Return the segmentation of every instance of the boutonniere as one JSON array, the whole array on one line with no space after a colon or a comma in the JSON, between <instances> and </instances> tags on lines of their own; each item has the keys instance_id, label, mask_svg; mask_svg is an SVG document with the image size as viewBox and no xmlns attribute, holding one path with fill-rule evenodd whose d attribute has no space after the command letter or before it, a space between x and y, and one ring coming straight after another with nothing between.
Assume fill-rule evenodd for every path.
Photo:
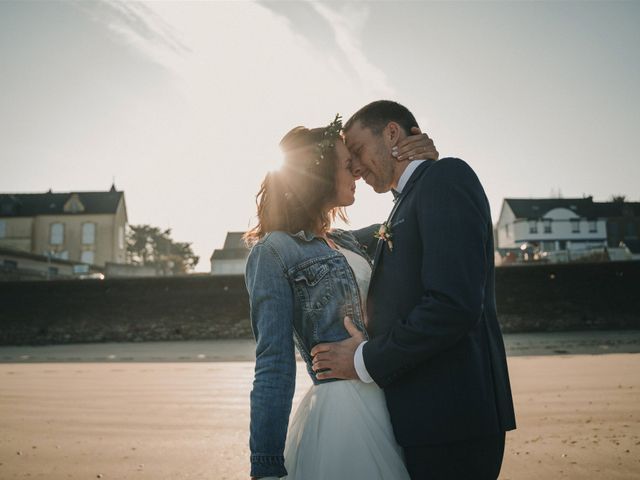
<instances>
[{"instance_id":1,"label":"boutonniere","mask_svg":"<svg viewBox=\"0 0 640 480\"><path fill-rule=\"evenodd\" d=\"M374 233L374 237L386 242L390 252L393 250L393 244L392 240L393 234L390 226L388 222L383 222L380 226L378 230Z\"/></svg>"}]
</instances>

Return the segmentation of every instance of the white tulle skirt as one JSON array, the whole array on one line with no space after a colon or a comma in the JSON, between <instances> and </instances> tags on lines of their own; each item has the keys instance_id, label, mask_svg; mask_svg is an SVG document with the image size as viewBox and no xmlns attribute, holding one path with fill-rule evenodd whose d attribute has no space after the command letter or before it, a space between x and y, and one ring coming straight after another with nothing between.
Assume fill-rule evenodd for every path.
<instances>
[{"instance_id":1,"label":"white tulle skirt","mask_svg":"<svg viewBox=\"0 0 640 480\"><path fill-rule=\"evenodd\" d=\"M286 480L410 480L404 465L402 451L394 437L383 392L377 385L364 383L354 380L327 383L311 387L302 400L290 424L285 451L285 463L288 473Z\"/></svg>"}]
</instances>

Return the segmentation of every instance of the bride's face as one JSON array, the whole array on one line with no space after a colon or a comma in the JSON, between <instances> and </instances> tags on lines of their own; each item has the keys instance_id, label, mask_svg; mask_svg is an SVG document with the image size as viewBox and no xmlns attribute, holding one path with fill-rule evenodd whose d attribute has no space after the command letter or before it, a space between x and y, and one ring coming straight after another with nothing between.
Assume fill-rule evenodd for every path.
<instances>
[{"instance_id":1,"label":"bride's face","mask_svg":"<svg viewBox=\"0 0 640 480\"><path fill-rule=\"evenodd\" d=\"M337 140L336 145L337 169L335 177L336 187L336 192L333 207L341 207L348 206L354 203L355 199L356 179L351 171L351 157L349 151L341 140Z\"/></svg>"}]
</instances>

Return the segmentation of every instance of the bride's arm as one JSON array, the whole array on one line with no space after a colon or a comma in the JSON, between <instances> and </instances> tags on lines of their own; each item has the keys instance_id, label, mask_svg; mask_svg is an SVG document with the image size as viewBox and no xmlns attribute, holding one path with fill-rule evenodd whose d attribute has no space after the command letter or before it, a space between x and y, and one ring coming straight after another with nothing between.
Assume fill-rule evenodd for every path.
<instances>
[{"instance_id":1,"label":"bride's arm","mask_svg":"<svg viewBox=\"0 0 640 480\"><path fill-rule=\"evenodd\" d=\"M392 149L392 154L396 157L397 161L407 161L423 159L428 160L436 160L440 157L432 139L428 137L427 133L422 133L419 127L413 127L411 130L412 135L406 137L398 142L398 145Z\"/></svg>"},{"instance_id":2,"label":"bride's arm","mask_svg":"<svg viewBox=\"0 0 640 480\"><path fill-rule=\"evenodd\" d=\"M379 230L380 224L372 224L372 225L362 228L355 230L350 230L350 231L356 239L365 249L368 256L372 259L373 258L378 240L374 235L375 232Z\"/></svg>"},{"instance_id":3,"label":"bride's arm","mask_svg":"<svg viewBox=\"0 0 640 480\"><path fill-rule=\"evenodd\" d=\"M250 431L251 477L287 476L287 472L284 466L284 451L287 429L295 386L296 370L293 337L293 296L283 266L270 246L260 244L254 246L247 261L246 274L246 282L249 295L250 311L253 332L256 339L256 356L255 375L250 398Z\"/></svg>"}]
</instances>

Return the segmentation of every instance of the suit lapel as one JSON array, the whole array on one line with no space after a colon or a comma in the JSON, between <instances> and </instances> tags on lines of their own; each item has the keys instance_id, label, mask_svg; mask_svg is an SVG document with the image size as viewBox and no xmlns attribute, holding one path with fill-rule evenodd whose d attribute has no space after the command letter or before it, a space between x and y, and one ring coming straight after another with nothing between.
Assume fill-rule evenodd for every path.
<instances>
[{"instance_id":1,"label":"suit lapel","mask_svg":"<svg viewBox=\"0 0 640 480\"><path fill-rule=\"evenodd\" d=\"M409 193L418 180L422 175L435 161L427 160L417 167L409 179L402 192L397 198L387 220L387 225L392 225L392 221L395 214L403 200L407 197ZM371 278L375 275L383 249L385 242L381 239L379 239L377 244L373 262L373 268Z\"/></svg>"}]
</instances>

